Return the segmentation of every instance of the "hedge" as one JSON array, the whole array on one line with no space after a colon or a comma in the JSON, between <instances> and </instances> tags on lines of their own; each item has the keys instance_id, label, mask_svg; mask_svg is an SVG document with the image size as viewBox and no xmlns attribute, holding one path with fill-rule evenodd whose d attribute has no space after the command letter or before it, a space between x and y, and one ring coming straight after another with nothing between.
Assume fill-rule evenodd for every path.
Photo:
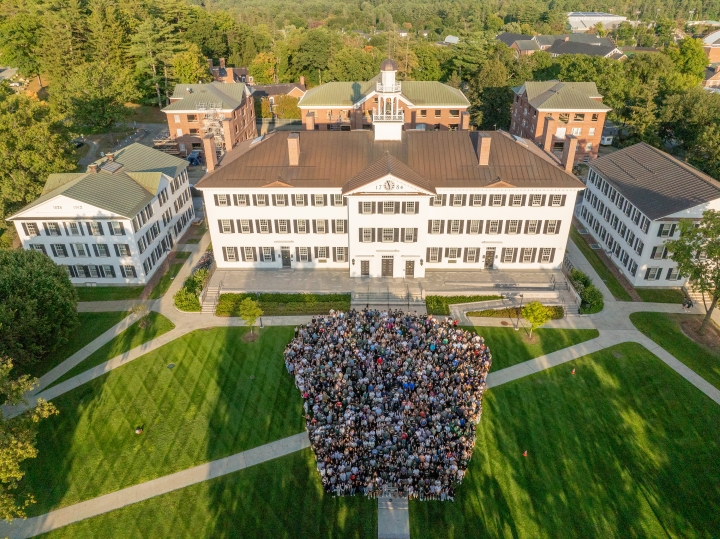
<instances>
[{"instance_id":1,"label":"hedge","mask_svg":"<svg viewBox=\"0 0 720 539\"><path fill-rule=\"evenodd\" d=\"M280 315L324 314L332 310L349 311L351 299L350 294L281 294L265 293L257 294L245 293L237 294L228 293L220 295L215 314L219 316L239 316L238 306L247 297L258 300L265 316Z\"/></svg>"},{"instance_id":2,"label":"hedge","mask_svg":"<svg viewBox=\"0 0 720 539\"><path fill-rule=\"evenodd\" d=\"M591 278L586 274L580 270L576 269L572 269L569 276L572 284L580 296L581 300L581 305L578 311L582 314L591 314L599 312L604 308L604 300L602 292L593 284Z\"/></svg>"},{"instance_id":3,"label":"hedge","mask_svg":"<svg viewBox=\"0 0 720 539\"><path fill-rule=\"evenodd\" d=\"M444 296L430 295L425 297L427 313L438 315L450 315L449 306L451 304L477 302L502 299L502 296L498 295L484 295L462 296Z\"/></svg>"},{"instance_id":4,"label":"hedge","mask_svg":"<svg viewBox=\"0 0 720 539\"><path fill-rule=\"evenodd\" d=\"M520 307L507 307L509 308L495 309L490 309L479 311L473 311L466 313L466 316L507 318L517 319L518 317L523 318ZM564 318L564 310L562 306L545 306L548 310L552 320Z\"/></svg>"},{"instance_id":5,"label":"hedge","mask_svg":"<svg viewBox=\"0 0 720 539\"><path fill-rule=\"evenodd\" d=\"M202 268L197 270L188 277L183 284L183 286L173 297L175 306L181 311L192 312L200 312L201 308L199 296L210 277L208 269Z\"/></svg>"}]
</instances>

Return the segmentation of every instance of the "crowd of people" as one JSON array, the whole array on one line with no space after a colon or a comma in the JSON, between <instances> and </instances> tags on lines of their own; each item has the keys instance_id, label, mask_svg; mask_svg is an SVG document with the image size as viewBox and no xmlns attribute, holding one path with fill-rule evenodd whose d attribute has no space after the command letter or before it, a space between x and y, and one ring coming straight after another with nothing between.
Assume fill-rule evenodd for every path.
<instances>
[{"instance_id":1,"label":"crowd of people","mask_svg":"<svg viewBox=\"0 0 720 539\"><path fill-rule=\"evenodd\" d=\"M457 321L395 311L365 310L346 313L330 311L330 315L313 318L311 323L295 329L295 337L285 349L285 363L303 396L306 425L325 491L339 496L360 493L373 497L386 493L418 499L454 500L454 493L467 468L475 442L475 429L481 415L481 402L492 357L482 337L457 327Z\"/></svg>"}]
</instances>

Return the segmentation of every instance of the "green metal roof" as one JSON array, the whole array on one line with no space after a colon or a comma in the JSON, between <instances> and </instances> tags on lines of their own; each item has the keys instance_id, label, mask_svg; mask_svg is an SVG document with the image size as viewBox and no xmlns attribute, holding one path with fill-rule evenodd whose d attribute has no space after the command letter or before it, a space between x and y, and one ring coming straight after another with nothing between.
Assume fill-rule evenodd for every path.
<instances>
[{"instance_id":1,"label":"green metal roof","mask_svg":"<svg viewBox=\"0 0 720 539\"><path fill-rule=\"evenodd\" d=\"M188 162L184 159L179 158L138 143L134 143L114 153L114 161L121 164L125 172L129 171L136 172L161 172L172 178L176 177L188 166ZM98 160L98 164L104 160Z\"/></svg>"},{"instance_id":2,"label":"green metal roof","mask_svg":"<svg viewBox=\"0 0 720 539\"><path fill-rule=\"evenodd\" d=\"M608 111L612 109L594 98L601 97L594 82L560 82L552 79L551 81L528 81L523 85L512 89L519 95L526 93L529 103L537 110Z\"/></svg>"},{"instance_id":3,"label":"green metal roof","mask_svg":"<svg viewBox=\"0 0 720 539\"><path fill-rule=\"evenodd\" d=\"M95 206L124 217L131 219L155 197L163 174L171 178L177 177L188 165L187 161L137 143L115 152L112 162L106 157L93 163L99 166L98 172L67 173L49 175L40 197L22 209L19 214L59 195ZM107 170L108 166L116 171Z\"/></svg>"},{"instance_id":4,"label":"green metal roof","mask_svg":"<svg viewBox=\"0 0 720 539\"><path fill-rule=\"evenodd\" d=\"M351 82L333 82L324 84L308 90L298 103L299 107L328 106L349 107L361 101L375 91L376 83L379 79L379 75L369 81ZM403 81L401 84L402 96L415 106L452 106L465 107L469 106L469 102L461 91L442 83L434 81Z\"/></svg>"},{"instance_id":5,"label":"green metal roof","mask_svg":"<svg viewBox=\"0 0 720 539\"><path fill-rule=\"evenodd\" d=\"M180 99L163 108L162 111L199 110L204 108L219 108L225 110L236 109L241 105L243 98L246 94L246 87L244 83L225 83L214 82L207 84L177 84L171 99Z\"/></svg>"}]
</instances>

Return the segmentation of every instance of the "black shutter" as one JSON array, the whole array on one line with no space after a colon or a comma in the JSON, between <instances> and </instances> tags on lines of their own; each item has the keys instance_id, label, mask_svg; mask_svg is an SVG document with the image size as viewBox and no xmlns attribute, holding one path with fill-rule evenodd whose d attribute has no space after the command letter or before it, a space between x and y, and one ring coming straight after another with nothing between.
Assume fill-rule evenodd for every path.
<instances>
[{"instance_id":1,"label":"black shutter","mask_svg":"<svg viewBox=\"0 0 720 539\"><path fill-rule=\"evenodd\" d=\"M650 271L650 269L649 267L646 271L645 275L644 280L648 280Z\"/></svg>"},{"instance_id":2,"label":"black shutter","mask_svg":"<svg viewBox=\"0 0 720 539\"><path fill-rule=\"evenodd\" d=\"M327 194L323 194L323 205L326 206L328 205L327 200Z\"/></svg>"},{"instance_id":3,"label":"black shutter","mask_svg":"<svg viewBox=\"0 0 720 539\"><path fill-rule=\"evenodd\" d=\"M259 220L257 219L255 220L256 228L258 230L258 234L260 231Z\"/></svg>"},{"instance_id":4,"label":"black shutter","mask_svg":"<svg viewBox=\"0 0 720 539\"><path fill-rule=\"evenodd\" d=\"M673 237L676 229L676 224L672 224L670 229L669 236L669 237Z\"/></svg>"},{"instance_id":5,"label":"black shutter","mask_svg":"<svg viewBox=\"0 0 720 539\"><path fill-rule=\"evenodd\" d=\"M443 194L442 197L442 206L446 206L447 204L447 194Z\"/></svg>"},{"instance_id":6,"label":"black shutter","mask_svg":"<svg viewBox=\"0 0 720 539\"><path fill-rule=\"evenodd\" d=\"M253 253L253 261L258 261L258 258L257 247L253 247L252 249Z\"/></svg>"},{"instance_id":7,"label":"black shutter","mask_svg":"<svg viewBox=\"0 0 720 539\"><path fill-rule=\"evenodd\" d=\"M464 231L464 220L460 220L459 232L461 235Z\"/></svg>"},{"instance_id":8,"label":"black shutter","mask_svg":"<svg viewBox=\"0 0 720 539\"><path fill-rule=\"evenodd\" d=\"M401 211L404 215L406 212L406 202L402 202L401 205Z\"/></svg>"},{"instance_id":9,"label":"black shutter","mask_svg":"<svg viewBox=\"0 0 720 539\"><path fill-rule=\"evenodd\" d=\"M230 227L231 233L235 233L235 224L233 220L230 220Z\"/></svg>"},{"instance_id":10,"label":"black shutter","mask_svg":"<svg viewBox=\"0 0 720 539\"><path fill-rule=\"evenodd\" d=\"M418 230L419 229L415 228L413 230L413 242L417 242L418 234Z\"/></svg>"},{"instance_id":11,"label":"black shutter","mask_svg":"<svg viewBox=\"0 0 720 539\"><path fill-rule=\"evenodd\" d=\"M27 236L31 235L29 233L29 231L27 226L25 222L21 223L22 227L23 230L25 235Z\"/></svg>"},{"instance_id":12,"label":"black shutter","mask_svg":"<svg viewBox=\"0 0 720 539\"><path fill-rule=\"evenodd\" d=\"M487 220L485 224L485 234L489 234L490 222L490 220Z\"/></svg>"},{"instance_id":13,"label":"black shutter","mask_svg":"<svg viewBox=\"0 0 720 539\"><path fill-rule=\"evenodd\" d=\"M445 249L445 257L447 258L449 255L449 249L447 246Z\"/></svg>"},{"instance_id":14,"label":"black shutter","mask_svg":"<svg viewBox=\"0 0 720 539\"><path fill-rule=\"evenodd\" d=\"M119 247L117 244L114 244L114 249L117 257L118 256L119 258L120 254Z\"/></svg>"},{"instance_id":15,"label":"black shutter","mask_svg":"<svg viewBox=\"0 0 720 539\"><path fill-rule=\"evenodd\" d=\"M359 228L359 241L362 242L363 242L363 228Z\"/></svg>"},{"instance_id":16,"label":"black shutter","mask_svg":"<svg viewBox=\"0 0 720 539\"><path fill-rule=\"evenodd\" d=\"M545 206L547 195L543 194L541 199L541 203L540 206Z\"/></svg>"},{"instance_id":17,"label":"black shutter","mask_svg":"<svg viewBox=\"0 0 720 539\"><path fill-rule=\"evenodd\" d=\"M440 224L440 233L443 234L445 230L445 222L443 219Z\"/></svg>"},{"instance_id":18,"label":"black shutter","mask_svg":"<svg viewBox=\"0 0 720 539\"><path fill-rule=\"evenodd\" d=\"M549 221L547 219L544 223L543 228L543 234L547 234L548 225Z\"/></svg>"},{"instance_id":19,"label":"black shutter","mask_svg":"<svg viewBox=\"0 0 720 539\"><path fill-rule=\"evenodd\" d=\"M252 196L252 200L253 206L257 206L257 195L253 194Z\"/></svg>"},{"instance_id":20,"label":"black shutter","mask_svg":"<svg viewBox=\"0 0 720 539\"><path fill-rule=\"evenodd\" d=\"M503 229L503 220L499 220L498 225L498 229L499 233L501 233Z\"/></svg>"},{"instance_id":21,"label":"black shutter","mask_svg":"<svg viewBox=\"0 0 720 539\"><path fill-rule=\"evenodd\" d=\"M86 222L85 224L87 228L88 234L88 235L92 235L92 232L91 227L89 222Z\"/></svg>"},{"instance_id":22,"label":"black shutter","mask_svg":"<svg viewBox=\"0 0 720 539\"><path fill-rule=\"evenodd\" d=\"M428 264L429 262L430 254L430 250L429 246L426 250L426 257L425 259Z\"/></svg>"},{"instance_id":23,"label":"black shutter","mask_svg":"<svg viewBox=\"0 0 720 539\"><path fill-rule=\"evenodd\" d=\"M549 261L550 263L554 262L554 258L556 249L554 248L552 248L551 251L550 259Z\"/></svg>"},{"instance_id":24,"label":"black shutter","mask_svg":"<svg viewBox=\"0 0 720 539\"><path fill-rule=\"evenodd\" d=\"M400 228L400 237L403 243L405 240L405 228Z\"/></svg>"},{"instance_id":25,"label":"black shutter","mask_svg":"<svg viewBox=\"0 0 720 539\"><path fill-rule=\"evenodd\" d=\"M362 203L360 200L358 203L358 213L361 214L363 213L362 208Z\"/></svg>"},{"instance_id":26,"label":"black shutter","mask_svg":"<svg viewBox=\"0 0 720 539\"><path fill-rule=\"evenodd\" d=\"M249 225L250 233L252 233L254 232L253 221L251 220L250 219L248 223Z\"/></svg>"},{"instance_id":27,"label":"black shutter","mask_svg":"<svg viewBox=\"0 0 720 539\"><path fill-rule=\"evenodd\" d=\"M506 206L507 196L508 195L502 195L501 204L501 206Z\"/></svg>"},{"instance_id":28,"label":"black shutter","mask_svg":"<svg viewBox=\"0 0 720 539\"><path fill-rule=\"evenodd\" d=\"M561 197L561 201L560 206L564 206L566 201L566 196L568 195L562 195Z\"/></svg>"},{"instance_id":29,"label":"black shutter","mask_svg":"<svg viewBox=\"0 0 720 539\"><path fill-rule=\"evenodd\" d=\"M395 202L394 205L394 212L395 214L399 214L400 212L400 202Z\"/></svg>"},{"instance_id":30,"label":"black shutter","mask_svg":"<svg viewBox=\"0 0 720 539\"><path fill-rule=\"evenodd\" d=\"M310 204L311 206L315 206L315 198L313 194L311 197L310 195Z\"/></svg>"},{"instance_id":31,"label":"black shutter","mask_svg":"<svg viewBox=\"0 0 720 539\"><path fill-rule=\"evenodd\" d=\"M432 231L432 220L428 220L428 233L431 233Z\"/></svg>"},{"instance_id":32,"label":"black shutter","mask_svg":"<svg viewBox=\"0 0 720 539\"><path fill-rule=\"evenodd\" d=\"M505 260L506 247L501 249L500 262L504 262Z\"/></svg>"},{"instance_id":33,"label":"black shutter","mask_svg":"<svg viewBox=\"0 0 720 539\"><path fill-rule=\"evenodd\" d=\"M505 233L506 235L508 232L510 220L506 220L505 224L505 228L503 232L502 228L500 231Z\"/></svg>"},{"instance_id":34,"label":"black shutter","mask_svg":"<svg viewBox=\"0 0 720 539\"><path fill-rule=\"evenodd\" d=\"M276 218L274 221L274 226L276 231L280 230L279 229L278 225L278 221Z\"/></svg>"},{"instance_id":35,"label":"black shutter","mask_svg":"<svg viewBox=\"0 0 720 539\"><path fill-rule=\"evenodd\" d=\"M273 206L277 206L277 196L274 194L272 194L271 197Z\"/></svg>"},{"instance_id":36,"label":"black shutter","mask_svg":"<svg viewBox=\"0 0 720 539\"><path fill-rule=\"evenodd\" d=\"M527 195L523 194L525 195L522 195L521 206L525 206L526 205Z\"/></svg>"},{"instance_id":37,"label":"black shutter","mask_svg":"<svg viewBox=\"0 0 720 539\"><path fill-rule=\"evenodd\" d=\"M462 206L466 206L467 204L467 199L468 195L467 194L463 194L462 197Z\"/></svg>"},{"instance_id":38,"label":"black shutter","mask_svg":"<svg viewBox=\"0 0 720 539\"><path fill-rule=\"evenodd\" d=\"M312 229L313 233L317 233L317 221L313 219L312 222Z\"/></svg>"},{"instance_id":39,"label":"black shutter","mask_svg":"<svg viewBox=\"0 0 720 539\"><path fill-rule=\"evenodd\" d=\"M241 260L244 262L246 261L245 248L243 247L238 248L240 249Z\"/></svg>"},{"instance_id":40,"label":"black shutter","mask_svg":"<svg viewBox=\"0 0 720 539\"><path fill-rule=\"evenodd\" d=\"M293 229L294 233L298 234L297 221L295 218L292 222L293 224Z\"/></svg>"},{"instance_id":41,"label":"black shutter","mask_svg":"<svg viewBox=\"0 0 720 539\"><path fill-rule=\"evenodd\" d=\"M439 248L438 251L438 262L442 262L443 255L442 248Z\"/></svg>"},{"instance_id":42,"label":"black shutter","mask_svg":"<svg viewBox=\"0 0 720 539\"><path fill-rule=\"evenodd\" d=\"M313 248L314 252L314 256L317 260L318 256L318 247L316 246Z\"/></svg>"},{"instance_id":43,"label":"black shutter","mask_svg":"<svg viewBox=\"0 0 720 539\"><path fill-rule=\"evenodd\" d=\"M519 249L518 248L514 248L513 250L513 254L512 263L514 263L516 262Z\"/></svg>"},{"instance_id":44,"label":"black shutter","mask_svg":"<svg viewBox=\"0 0 720 539\"><path fill-rule=\"evenodd\" d=\"M308 247L308 262L311 262L313 258L312 253L312 248Z\"/></svg>"},{"instance_id":45,"label":"black shutter","mask_svg":"<svg viewBox=\"0 0 720 539\"><path fill-rule=\"evenodd\" d=\"M268 233L273 233L272 221L270 220L268 220Z\"/></svg>"},{"instance_id":46,"label":"black shutter","mask_svg":"<svg viewBox=\"0 0 720 539\"><path fill-rule=\"evenodd\" d=\"M331 233L334 234L335 234L336 228L336 222L334 219L330 221L331 225Z\"/></svg>"},{"instance_id":47,"label":"black shutter","mask_svg":"<svg viewBox=\"0 0 720 539\"><path fill-rule=\"evenodd\" d=\"M467 246L464 250L463 255L463 262L466 263L467 261L468 254L468 250Z\"/></svg>"},{"instance_id":48,"label":"black shutter","mask_svg":"<svg viewBox=\"0 0 720 539\"><path fill-rule=\"evenodd\" d=\"M394 234L393 236L394 240L392 240L396 243L399 242L399 228L394 228Z\"/></svg>"},{"instance_id":49,"label":"black shutter","mask_svg":"<svg viewBox=\"0 0 720 539\"><path fill-rule=\"evenodd\" d=\"M334 246L332 249L332 261L335 262L337 261L336 250L336 249Z\"/></svg>"},{"instance_id":50,"label":"black shutter","mask_svg":"<svg viewBox=\"0 0 720 539\"><path fill-rule=\"evenodd\" d=\"M376 202L372 202L372 214L376 214L377 212L377 204Z\"/></svg>"},{"instance_id":51,"label":"black shutter","mask_svg":"<svg viewBox=\"0 0 720 539\"><path fill-rule=\"evenodd\" d=\"M299 247L295 247L295 261L298 262L300 261L299 252Z\"/></svg>"},{"instance_id":52,"label":"black shutter","mask_svg":"<svg viewBox=\"0 0 720 539\"><path fill-rule=\"evenodd\" d=\"M275 248L273 247L271 247L271 261L275 262Z\"/></svg>"},{"instance_id":53,"label":"black shutter","mask_svg":"<svg viewBox=\"0 0 720 539\"><path fill-rule=\"evenodd\" d=\"M219 231L221 234L223 233L222 220L218 220Z\"/></svg>"},{"instance_id":54,"label":"black shutter","mask_svg":"<svg viewBox=\"0 0 720 539\"><path fill-rule=\"evenodd\" d=\"M213 195L214 199L215 206L219 206L219 201L218 196L219 195L215 194Z\"/></svg>"},{"instance_id":55,"label":"black shutter","mask_svg":"<svg viewBox=\"0 0 720 539\"><path fill-rule=\"evenodd\" d=\"M104 235L104 231L103 226L101 222L97 222L97 224L99 231L99 235Z\"/></svg>"},{"instance_id":56,"label":"black shutter","mask_svg":"<svg viewBox=\"0 0 720 539\"><path fill-rule=\"evenodd\" d=\"M382 242L383 241L382 232L382 228L377 228L377 240L378 242Z\"/></svg>"},{"instance_id":57,"label":"black shutter","mask_svg":"<svg viewBox=\"0 0 720 539\"><path fill-rule=\"evenodd\" d=\"M660 224L658 231L657 237L661 237L665 225L664 224Z\"/></svg>"},{"instance_id":58,"label":"black shutter","mask_svg":"<svg viewBox=\"0 0 720 539\"><path fill-rule=\"evenodd\" d=\"M372 233L372 242L375 242L376 240L376 232L375 228L373 228L371 229Z\"/></svg>"},{"instance_id":59,"label":"black shutter","mask_svg":"<svg viewBox=\"0 0 720 539\"><path fill-rule=\"evenodd\" d=\"M93 244L93 250L96 257L99 257L99 253L98 249L97 244Z\"/></svg>"},{"instance_id":60,"label":"black shutter","mask_svg":"<svg viewBox=\"0 0 720 539\"><path fill-rule=\"evenodd\" d=\"M121 264L120 268L121 276L124 278L128 277L127 276L125 270L125 269Z\"/></svg>"},{"instance_id":61,"label":"black shutter","mask_svg":"<svg viewBox=\"0 0 720 539\"><path fill-rule=\"evenodd\" d=\"M529 224L529 220L525 220L524 228L523 233L526 234L528 233Z\"/></svg>"},{"instance_id":62,"label":"black shutter","mask_svg":"<svg viewBox=\"0 0 720 539\"><path fill-rule=\"evenodd\" d=\"M47 223L43 222L43 226L46 235L49 235L49 230L47 226ZM81 227L83 226L81 225L80 225Z\"/></svg>"},{"instance_id":63,"label":"black shutter","mask_svg":"<svg viewBox=\"0 0 720 539\"><path fill-rule=\"evenodd\" d=\"M666 247L663 247L663 251L662 256L663 259L667 259L668 257L668 251Z\"/></svg>"},{"instance_id":64,"label":"black shutter","mask_svg":"<svg viewBox=\"0 0 720 539\"><path fill-rule=\"evenodd\" d=\"M227 263L228 259L227 252L227 247L222 247L223 258Z\"/></svg>"},{"instance_id":65,"label":"black shutter","mask_svg":"<svg viewBox=\"0 0 720 539\"><path fill-rule=\"evenodd\" d=\"M537 251L537 248L533 248L532 251L531 263L535 263Z\"/></svg>"},{"instance_id":66,"label":"black shutter","mask_svg":"<svg viewBox=\"0 0 720 539\"><path fill-rule=\"evenodd\" d=\"M561 225L562 221L561 220L557 220L556 223L555 234L560 234Z\"/></svg>"},{"instance_id":67,"label":"black shutter","mask_svg":"<svg viewBox=\"0 0 720 539\"><path fill-rule=\"evenodd\" d=\"M653 247L651 253L651 259L655 259L656 252L658 248L659 247Z\"/></svg>"},{"instance_id":68,"label":"black shutter","mask_svg":"<svg viewBox=\"0 0 720 539\"><path fill-rule=\"evenodd\" d=\"M73 244L70 244L70 248L72 253L72 256L75 257L76 255L76 254Z\"/></svg>"},{"instance_id":69,"label":"black shutter","mask_svg":"<svg viewBox=\"0 0 720 539\"><path fill-rule=\"evenodd\" d=\"M121 235L124 235L125 233L125 231L123 223L119 223Z\"/></svg>"},{"instance_id":70,"label":"black shutter","mask_svg":"<svg viewBox=\"0 0 720 539\"><path fill-rule=\"evenodd\" d=\"M347 206L347 197L342 197L342 206Z\"/></svg>"}]
</instances>

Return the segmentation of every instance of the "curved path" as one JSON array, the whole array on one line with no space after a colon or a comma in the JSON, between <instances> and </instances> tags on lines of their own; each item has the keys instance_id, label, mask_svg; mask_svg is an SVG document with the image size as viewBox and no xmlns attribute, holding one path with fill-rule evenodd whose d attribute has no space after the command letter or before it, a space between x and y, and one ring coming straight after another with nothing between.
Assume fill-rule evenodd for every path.
<instances>
[{"instance_id":1,"label":"curved path","mask_svg":"<svg viewBox=\"0 0 720 539\"><path fill-rule=\"evenodd\" d=\"M716 403L720 405L720 391L635 328L628 316L634 312L659 312L683 314L681 306L673 304L616 301L601 279L576 246L569 239L568 251L573 263L589 275L605 295L605 309L600 313L584 316L569 316L546 326L596 328L600 332L597 338L491 373L486 381L489 389L559 365L623 342L640 343ZM3 408L4 417L14 417L34 404L38 398L52 399L114 369L118 368L179 337L200 328L244 325L243 320L198 313L183 313L174 308L172 298L209 244L209 234L206 234L163 298L153 301L107 302L81 304L80 311L131 310L140 304L161 313L176 325L175 329L161 336L47 390L44 389L134 322L138 315L132 314L42 377L38 388L30 397L30 405ZM202 481L236 471L310 446L305 432L294 436L108 494L29 519L0 524L0 534L13 539L23 539ZM410 537L407 505L381 497L379 504L380 534L384 537ZM311 316L263 317L264 325L296 325L306 322ZM476 325L500 325L498 320L472 319ZM691 313L702 314L701 307L695 306ZM459 313L467 324L471 322L463 314Z\"/></svg>"}]
</instances>

